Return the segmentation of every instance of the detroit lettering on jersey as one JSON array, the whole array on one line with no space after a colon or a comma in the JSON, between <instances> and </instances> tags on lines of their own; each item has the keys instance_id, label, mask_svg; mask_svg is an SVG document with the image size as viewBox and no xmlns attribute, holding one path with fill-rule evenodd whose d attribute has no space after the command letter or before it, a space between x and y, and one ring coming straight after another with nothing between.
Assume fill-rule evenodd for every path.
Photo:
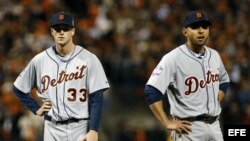
<instances>
[{"instance_id":1,"label":"detroit lettering on jersey","mask_svg":"<svg viewBox=\"0 0 250 141\"><path fill-rule=\"evenodd\" d=\"M185 91L185 95L190 95L191 93L195 93L198 89L199 87L203 89L204 88L209 84L212 82L220 81L219 80L219 75L220 74L216 73L213 74L211 70L208 70L206 74L206 80L198 80L198 78L194 77L194 76L186 78L185 83L185 85L189 88L187 89L189 90Z\"/></svg>"},{"instance_id":2,"label":"detroit lettering on jersey","mask_svg":"<svg viewBox=\"0 0 250 141\"><path fill-rule=\"evenodd\" d=\"M77 70L74 72L67 73L66 71L61 71L59 74L59 78L57 79L51 79L51 76L47 75L42 76L41 82L42 86L42 93L47 90L49 86L55 87L58 84L69 81L73 80L77 80L82 78L84 77L84 73L83 73L85 68L88 66L84 65L82 67L81 65L81 69L78 65L76 68Z\"/></svg>"},{"instance_id":3,"label":"detroit lettering on jersey","mask_svg":"<svg viewBox=\"0 0 250 141\"><path fill-rule=\"evenodd\" d=\"M186 78L184 82L185 82L185 87L186 85L187 89L184 93L186 95L191 95L189 94L197 92L198 88L204 89L208 84L219 81L219 74L217 73L212 73L211 69L210 71L209 69L206 73L206 80L199 80L198 78L194 76L190 76ZM160 65L159 65L153 70L152 75L152 76L161 75L163 71L163 67ZM218 68L217 68L218 70L220 69Z\"/></svg>"}]
</instances>

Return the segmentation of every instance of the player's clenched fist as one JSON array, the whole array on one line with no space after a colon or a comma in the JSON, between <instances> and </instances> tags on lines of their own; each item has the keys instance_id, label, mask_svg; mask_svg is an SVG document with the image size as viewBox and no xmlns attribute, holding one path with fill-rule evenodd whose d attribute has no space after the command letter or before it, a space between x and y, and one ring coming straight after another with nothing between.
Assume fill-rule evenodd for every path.
<instances>
[{"instance_id":1,"label":"player's clenched fist","mask_svg":"<svg viewBox=\"0 0 250 141\"><path fill-rule=\"evenodd\" d=\"M45 112L48 112L51 108L51 102L49 101L45 101L41 107L37 110L36 114L40 116L43 116Z\"/></svg>"}]
</instances>

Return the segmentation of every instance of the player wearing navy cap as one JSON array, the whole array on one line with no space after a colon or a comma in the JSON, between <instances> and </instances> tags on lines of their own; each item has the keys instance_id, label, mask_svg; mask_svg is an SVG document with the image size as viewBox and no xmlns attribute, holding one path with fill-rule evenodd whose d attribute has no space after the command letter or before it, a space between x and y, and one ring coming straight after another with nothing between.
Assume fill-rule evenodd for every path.
<instances>
[{"instance_id":1,"label":"player wearing navy cap","mask_svg":"<svg viewBox=\"0 0 250 141\"><path fill-rule=\"evenodd\" d=\"M100 125L102 109L103 92L110 87L102 66L97 56L78 45L75 45L72 38L75 34L74 18L70 13L64 12L59 12L52 17L50 25L50 31L55 41L55 45L38 54L32 59L24 70L23 70L14 83L13 91L24 104L35 114L39 116L44 116L45 120L44 135L44 141L98 141L98 130ZM44 102L41 106L30 96L30 92L35 87L38 95Z\"/></svg>"},{"instance_id":2,"label":"player wearing navy cap","mask_svg":"<svg viewBox=\"0 0 250 141\"><path fill-rule=\"evenodd\" d=\"M208 39L210 27L212 24L209 19L207 14L203 11L197 11L192 11L187 14L184 19L182 29L183 34L186 38L186 43L181 45L163 56L163 57L152 73L145 87L145 93L150 107L155 116L163 125L167 129L171 130L173 134L171 134L173 141L222 141L223 139L219 121L219 116L221 112L221 103L228 88L229 81L229 77L225 69L222 61L217 51L205 45ZM170 105L170 109L171 119L164 111L162 101L162 95L167 94Z\"/></svg>"}]
</instances>

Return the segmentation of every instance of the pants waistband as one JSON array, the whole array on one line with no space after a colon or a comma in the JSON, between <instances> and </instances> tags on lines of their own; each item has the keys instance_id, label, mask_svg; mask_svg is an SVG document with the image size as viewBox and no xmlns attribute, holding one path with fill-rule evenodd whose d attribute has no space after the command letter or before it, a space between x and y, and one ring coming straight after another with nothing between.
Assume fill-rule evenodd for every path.
<instances>
[{"instance_id":1,"label":"pants waistband","mask_svg":"<svg viewBox=\"0 0 250 141\"><path fill-rule=\"evenodd\" d=\"M83 118L79 119L75 118L71 118L66 120L61 121L57 121L53 119L52 118L51 116L47 115L45 115L44 118L46 120L52 122L56 124L66 124L76 122L78 122L82 120L89 120L89 118Z\"/></svg>"},{"instance_id":2,"label":"pants waistband","mask_svg":"<svg viewBox=\"0 0 250 141\"><path fill-rule=\"evenodd\" d=\"M202 114L204 115L201 115L193 117L182 118L176 117L176 118L180 120L195 121L202 121L206 123L211 124L215 122L219 117L220 116L211 116L206 114Z\"/></svg>"}]
</instances>

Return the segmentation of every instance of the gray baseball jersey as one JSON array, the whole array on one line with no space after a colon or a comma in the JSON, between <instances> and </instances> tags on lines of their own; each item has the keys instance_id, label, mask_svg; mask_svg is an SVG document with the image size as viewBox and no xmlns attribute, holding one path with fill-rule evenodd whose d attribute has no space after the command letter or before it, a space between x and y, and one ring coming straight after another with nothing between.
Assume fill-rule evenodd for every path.
<instances>
[{"instance_id":1,"label":"gray baseball jersey","mask_svg":"<svg viewBox=\"0 0 250 141\"><path fill-rule=\"evenodd\" d=\"M164 56L159 63L152 73L150 78L147 83L147 85L151 85L157 89L163 94L167 93L169 101L171 105L170 113L174 116L183 117L190 117L200 115L205 113L214 116L219 115L221 111L221 107L219 102L217 98L219 90L219 85L226 82L229 82L229 77L225 69L221 59L217 51L208 47L204 46L205 50L205 54L202 59L198 58L185 44L176 48Z\"/></svg>"},{"instance_id":2,"label":"gray baseball jersey","mask_svg":"<svg viewBox=\"0 0 250 141\"><path fill-rule=\"evenodd\" d=\"M109 84L107 79L103 68L99 60L95 55L83 48L79 46L75 46L74 51L70 54L64 57L61 57L56 54L53 46L40 53L34 57L23 71L16 80L14 84L18 89L28 94L35 86L38 92L38 96L42 99L51 101L52 105L52 109L47 114L57 121L66 120L70 118L75 118L80 119L89 117L88 108L88 94L103 89L109 88Z\"/></svg>"}]
</instances>

